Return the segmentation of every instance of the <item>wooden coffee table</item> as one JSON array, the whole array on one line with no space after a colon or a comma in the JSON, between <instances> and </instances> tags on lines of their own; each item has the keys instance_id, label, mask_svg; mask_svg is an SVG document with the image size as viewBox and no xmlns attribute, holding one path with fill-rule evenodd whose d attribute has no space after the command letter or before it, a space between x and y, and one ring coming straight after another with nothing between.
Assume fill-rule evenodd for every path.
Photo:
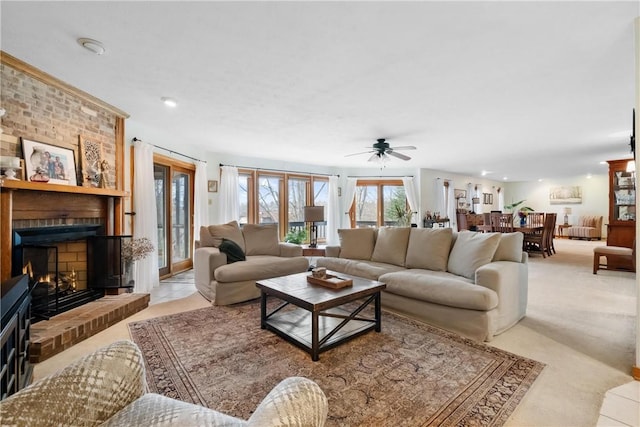
<instances>
[{"instance_id":1,"label":"wooden coffee table","mask_svg":"<svg viewBox=\"0 0 640 427\"><path fill-rule=\"evenodd\" d=\"M270 330L293 344L298 346L310 354L313 361L318 361L320 353L374 329L378 333L381 329L380 292L387 286L383 283L341 273L327 272L341 277L354 280L352 286L340 289L333 289L307 283L306 278L309 272L258 281L256 285L261 289L261 328ZM274 297L284 302L269 312L267 310L267 302L270 297ZM374 312L373 317L360 316L361 312L373 302ZM360 302L347 307L345 305L353 302Z\"/></svg>"}]
</instances>

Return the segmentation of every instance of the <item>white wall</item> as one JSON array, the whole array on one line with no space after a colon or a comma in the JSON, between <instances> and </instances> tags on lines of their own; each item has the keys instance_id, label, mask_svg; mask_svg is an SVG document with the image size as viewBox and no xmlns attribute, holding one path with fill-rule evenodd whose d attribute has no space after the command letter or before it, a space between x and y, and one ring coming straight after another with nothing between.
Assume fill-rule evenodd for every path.
<instances>
[{"instance_id":1,"label":"white wall","mask_svg":"<svg viewBox=\"0 0 640 427\"><path fill-rule=\"evenodd\" d=\"M606 174L593 175L589 178L585 176L579 176L561 179L547 180L540 182L526 182L506 183L505 188L505 205L522 200L527 200L522 205L532 207L535 211L554 212L558 214L558 223L563 222L564 217L563 208L569 207L573 210L569 218L569 223L575 225L580 215L600 215L604 217L602 235L606 237L606 225L608 221L609 186L608 169ZM557 186L580 186L582 191L582 204L551 205L549 199L549 188Z\"/></svg>"}]
</instances>

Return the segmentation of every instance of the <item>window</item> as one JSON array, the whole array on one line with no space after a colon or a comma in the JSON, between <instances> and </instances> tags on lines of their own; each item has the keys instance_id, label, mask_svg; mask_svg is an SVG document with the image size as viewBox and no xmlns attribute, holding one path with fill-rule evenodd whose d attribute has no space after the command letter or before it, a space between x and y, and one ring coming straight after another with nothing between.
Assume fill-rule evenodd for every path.
<instances>
[{"instance_id":1,"label":"window","mask_svg":"<svg viewBox=\"0 0 640 427\"><path fill-rule=\"evenodd\" d=\"M411 217L408 207L404 187L401 181L397 180L386 180L382 181L378 180L371 181L365 180L359 180L357 184L355 198L354 202L350 211L351 223L352 227L362 228L365 227L378 227L386 225L407 225Z\"/></svg>"},{"instance_id":2,"label":"window","mask_svg":"<svg viewBox=\"0 0 640 427\"><path fill-rule=\"evenodd\" d=\"M239 169L239 183L238 196L240 224L254 223L263 224L275 223L279 225L280 238L284 239L285 235L291 231L298 232L307 229L307 243L309 234L308 225L304 221L304 206L312 205L319 206L326 206L328 202L328 178L309 175L267 172L259 170ZM326 239L326 221L318 224L318 241L323 243Z\"/></svg>"}]
</instances>

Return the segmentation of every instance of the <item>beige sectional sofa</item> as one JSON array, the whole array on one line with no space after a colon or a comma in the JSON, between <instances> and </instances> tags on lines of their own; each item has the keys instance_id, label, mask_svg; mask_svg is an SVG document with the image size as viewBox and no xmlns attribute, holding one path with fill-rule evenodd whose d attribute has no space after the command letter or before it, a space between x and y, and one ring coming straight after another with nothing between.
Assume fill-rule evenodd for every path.
<instances>
[{"instance_id":1,"label":"beige sectional sofa","mask_svg":"<svg viewBox=\"0 0 640 427\"><path fill-rule=\"evenodd\" d=\"M196 242L194 257L195 285L201 294L216 305L228 305L260 297L260 292L255 283L260 280L307 271L309 265L308 259L302 256L302 246L279 242L277 224L262 225L246 224L241 229L235 220L227 224L200 227L200 240ZM246 256L246 260L230 263L226 254L219 249L223 239L234 241Z\"/></svg>"},{"instance_id":2,"label":"beige sectional sofa","mask_svg":"<svg viewBox=\"0 0 640 427\"><path fill-rule=\"evenodd\" d=\"M527 304L528 280L528 254L522 251L523 233L479 233L468 231L453 233L450 228L441 229L402 228L383 227L379 229L339 229L340 246L329 246L326 250L326 258L318 258L317 265L335 271L381 281L388 285L382 294L382 306L391 310L480 341L489 340L513 326L525 315Z\"/></svg>"},{"instance_id":3,"label":"beige sectional sofa","mask_svg":"<svg viewBox=\"0 0 640 427\"><path fill-rule=\"evenodd\" d=\"M566 234L570 239L577 238L590 240L594 239L601 240L602 234L603 216L580 216L576 225L574 225L566 229Z\"/></svg>"}]
</instances>

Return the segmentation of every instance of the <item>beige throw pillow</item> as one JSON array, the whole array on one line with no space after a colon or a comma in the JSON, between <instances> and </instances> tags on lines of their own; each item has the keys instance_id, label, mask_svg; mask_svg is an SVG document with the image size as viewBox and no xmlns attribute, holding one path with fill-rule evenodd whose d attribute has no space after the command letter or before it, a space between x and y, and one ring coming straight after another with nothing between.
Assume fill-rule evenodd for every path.
<instances>
[{"instance_id":1,"label":"beige throw pillow","mask_svg":"<svg viewBox=\"0 0 640 427\"><path fill-rule=\"evenodd\" d=\"M342 258L368 260L370 260L373 252L375 241L375 229L371 228L358 228L354 229L339 229L338 231L341 249L339 257Z\"/></svg>"},{"instance_id":2,"label":"beige throw pillow","mask_svg":"<svg viewBox=\"0 0 640 427\"><path fill-rule=\"evenodd\" d=\"M468 231L464 231L459 233L449 256L448 267L448 271L475 281L475 271L480 267L488 263L492 260L500 241L501 233L481 233Z\"/></svg>"},{"instance_id":3,"label":"beige throw pillow","mask_svg":"<svg viewBox=\"0 0 640 427\"><path fill-rule=\"evenodd\" d=\"M246 249L245 251L246 255L268 255L279 256L280 254L278 230L278 224L264 224L260 225L256 224L245 224L242 229Z\"/></svg>"},{"instance_id":4,"label":"beige throw pillow","mask_svg":"<svg viewBox=\"0 0 640 427\"><path fill-rule=\"evenodd\" d=\"M374 249L371 260L377 262L381 262L401 266L405 266L405 259L411 228L407 227L380 227L378 231Z\"/></svg>"},{"instance_id":5,"label":"beige throw pillow","mask_svg":"<svg viewBox=\"0 0 640 427\"><path fill-rule=\"evenodd\" d=\"M412 228L410 233L406 258L406 268L425 269L435 271L446 271L452 243L453 233L451 228L434 229L422 228Z\"/></svg>"},{"instance_id":6,"label":"beige throw pillow","mask_svg":"<svg viewBox=\"0 0 640 427\"><path fill-rule=\"evenodd\" d=\"M207 241L212 244L205 246L210 246L219 247L222 242L222 239L225 238L234 241L245 252L245 241L241 230L237 221L232 221L226 224L216 225L212 225L207 228L210 235L210 240ZM201 240L203 234L201 230Z\"/></svg>"},{"instance_id":7,"label":"beige throw pillow","mask_svg":"<svg viewBox=\"0 0 640 427\"><path fill-rule=\"evenodd\" d=\"M493 261L505 261L522 262L523 233L519 232L515 232L513 233L500 233L500 241L496 251L493 257Z\"/></svg>"}]
</instances>

